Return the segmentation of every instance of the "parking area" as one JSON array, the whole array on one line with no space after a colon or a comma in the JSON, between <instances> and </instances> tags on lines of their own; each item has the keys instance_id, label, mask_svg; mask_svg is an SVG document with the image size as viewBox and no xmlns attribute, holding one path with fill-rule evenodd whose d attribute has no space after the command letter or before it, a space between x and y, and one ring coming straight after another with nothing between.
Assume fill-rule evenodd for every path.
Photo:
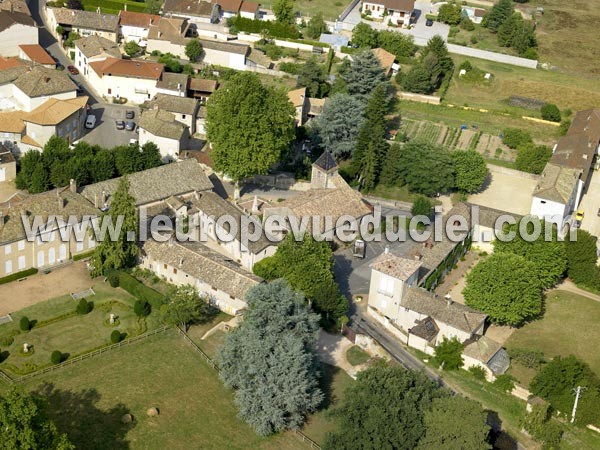
<instances>
[{"instance_id":1,"label":"parking area","mask_svg":"<svg viewBox=\"0 0 600 450\"><path fill-rule=\"evenodd\" d=\"M529 214L531 206L532 194L537 183L536 179L525 178L521 176L504 173L497 171L491 171L489 179L483 191L479 193L469 196L469 202L479 205L521 215Z\"/></svg>"},{"instance_id":2,"label":"parking area","mask_svg":"<svg viewBox=\"0 0 600 450\"><path fill-rule=\"evenodd\" d=\"M121 130L117 130L116 123L117 120L125 121L130 120L125 117L126 111L134 111L133 123L138 124L140 111L138 106L127 105L101 104L95 104L90 113L96 116L96 124L94 128L90 130L85 130L88 132L81 140L93 145L98 145L105 148L112 148L116 146L125 145L129 144L131 139L138 140L138 134L133 131Z\"/></svg>"},{"instance_id":3,"label":"parking area","mask_svg":"<svg viewBox=\"0 0 600 450\"><path fill-rule=\"evenodd\" d=\"M592 175L589 185L581 200L579 208L584 211L585 215L581 225L581 228L600 238L600 216L598 215L600 207L600 171L595 170Z\"/></svg>"}]
</instances>

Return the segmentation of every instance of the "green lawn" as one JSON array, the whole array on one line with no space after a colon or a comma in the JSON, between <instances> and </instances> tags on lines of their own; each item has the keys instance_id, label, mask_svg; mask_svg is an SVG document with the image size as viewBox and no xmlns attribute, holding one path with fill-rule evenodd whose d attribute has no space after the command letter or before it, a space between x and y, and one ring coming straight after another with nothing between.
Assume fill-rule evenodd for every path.
<instances>
[{"instance_id":1,"label":"green lawn","mask_svg":"<svg viewBox=\"0 0 600 450\"><path fill-rule=\"evenodd\" d=\"M370 355L363 350L359 347L355 345L351 347L347 350L346 355L348 361L351 365L356 366L366 363L370 359Z\"/></svg>"},{"instance_id":2,"label":"green lawn","mask_svg":"<svg viewBox=\"0 0 600 450\"><path fill-rule=\"evenodd\" d=\"M321 12L326 20L335 21L350 2L346 0L294 0L294 10L298 11L303 15L307 15L312 16L319 12ZM269 9L271 9L274 2L274 0L266 0L260 2L262 7Z\"/></svg>"},{"instance_id":3,"label":"green lawn","mask_svg":"<svg viewBox=\"0 0 600 450\"><path fill-rule=\"evenodd\" d=\"M118 329L123 337L134 336L158 325L157 313L152 314L144 320L138 320L133 311L134 297L120 289L115 289L104 283L97 283L93 288L97 294L86 299L94 304L94 309L86 315L79 315L75 313L77 302L68 295L49 300L26 308L14 314L12 322L0 326L0 336L12 335L18 332L20 318L26 316L35 324L31 331L15 334L13 344L3 346L2 362L0 367L13 375L23 374L50 365L50 354L56 350L61 351L65 357L72 357L110 344L110 335L113 330ZM117 315L118 323L115 327L107 324L110 313ZM22 354L23 343L33 346L31 351L26 355Z\"/></svg>"},{"instance_id":4,"label":"green lawn","mask_svg":"<svg viewBox=\"0 0 600 450\"><path fill-rule=\"evenodd\" d=\"M120 11L125 9L123 4L127 4L127 10L133 12L145 12L146 6L144 2L138 2L126 0L82 0L83 2L84 10L89 11L96 11L99 6L103 13L112 14L118 14Z\"/></svg>"},{"instance_id":5,"label":"green lawn","mask_svg":"<svg viewBox=\"0 0 600 450\"><path fill-rule=\"evenodd\" d=\"M549 292L546 301L546 310L543 318L526 325L516 331L505 344L509 352L511 348L519 348L534 349L542 351L547 359L559 355L566 356L572 354L588 363L595 372L600 375L600 354L595 343L600 342L600 329L598 325L600 321L600 303L568 292L559 290ZM534 375L533 371L517 365L512 370L517 378L526 385Z\"/></svg>"}]
</instances>

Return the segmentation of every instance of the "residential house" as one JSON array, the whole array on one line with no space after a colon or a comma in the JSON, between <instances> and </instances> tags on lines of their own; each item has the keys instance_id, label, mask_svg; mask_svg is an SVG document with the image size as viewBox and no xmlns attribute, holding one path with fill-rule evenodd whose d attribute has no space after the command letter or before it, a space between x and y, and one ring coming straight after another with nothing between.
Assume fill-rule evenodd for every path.
<instances>
[{"instance_id":1,"label":"residential house","mask_svg":"<svg viewBox=\"0 0 600 450\"><path fill-rule=\"evenodd\" d=\"M156 15L137 12L125 11L120 11L119 18L120 34L124 43L129 42L136 42L142 46L146 46L151 25L152 25L160 20L160 16Z\"/></svg>"},{"instance_id":2,"label":"residential house","mask_svg":"<svg viewBox=\"0 0 600 450\"><path fill-rule=\"evenodd\" d=\"M253 20L258 20L260 16L260 4L256 2L250 1L242 1L239 11L239 14L241 17Z\"/></svg>"},{"instance_id":3,"label":"residential house","mask_svg":"<svg viewBox=\"0 0 600 450\"><path fill-rule=\"evenodd\" d=\"M308 113L307 115L309 120L315 118L319 116L323 113L323 109L325 104L325 99L314 98L308 97Z\"/></svg>"},{"instance_id":4,"label":"residential house","mask_svg":"<svg viewBox=\"0 0 600 450\"><path fill-rule=\"evenodd\" d=\"M370 263L371 273L367 313L381 324L403 343L430 355L434 353L434 348L445 339L456 339L466 345L481 340L487 315L461 304L454 302L449 298L440 298L435 294L418 286L419 274L422 265L421 261L397 256L386 251ZM508 367L508 358L505 351L497 344L493 355L485 354L483 360L476 358L482 355L474 348L469 354L474 361L464 361L470 365L478 365L485 369L490 378L506 371ZM497 354L495 364L491 367L485 365Z\"/></svg>"},{"instance_id":5,"label":"residential house","mask_svg":"<svg viewBox=\"0 0 600 450\"><path fill-rule=\"evenodd\" d=\"M482 20L486 13L486 10L480 8L476 8L467 6L462 6L462 16L466 17L476 24L481 24Z\"/></svg>"},{"instance_id":6,"label":"residential house","mask_svg":"<svg viewBox=\"0 0 600 450\"><path fill-rule=\"evenodd\" d=\"M363 0L361 12L373 18L373 19L384 20L388 23L394 26L405 27L409 25L414 11L415 1L413 0Z\"/></svg>"},{"instance_id":7,"label":"residential house","mask_svg":"<svg viewBox=\"0 0 600 450\"><path fill-rule=\"evenodd\" d=\"M150 240L143 243L140 261L140 267L151 271L169 282L179 286L189 284L195 287L202 296L206 296L211 304L230 315L239 315L246 309L247 305L244 299L248 290L262 282L262 279L245 270L230 258L222 255L199 242L178 242L172 240L162 243Z\"/></svg>"},{"instance_id":8,"label":"residential house","mask_svg":"<svg viewBox=\"0 0 600 450\"><path fill-rule=\"evenodd\" d=\"M396 56L382 48L376 48L372 50L372 51L379 61L381 66L384 71L384 75L387 77L397 74L401 66L395 63Z\"/></svg>"},{"instance_id":9,"label":"residential house","mask_svg":"<svg viewBox=\"0 0 600 450\"><path fill-rule=\"evenodd\" d=\"M226 19L237 16L239 14L242 3L242 0L213 0L214 4L218 4L220 12L220 16L222 19Z\"/></svg>"},{"instance_id":10,"label":"residential house","mask_svg":"<svg viewBox=\"0 0 600 450\"><path fill-rule=\"evenodd\" d=\"M190 81L189 88L190 96L199 100L203 104L205 104L213 93L217 90L218 86L218 81L214 80L198 78L192 78Z\"/></svg>"},{"instance_id":11,"label":"residential house","mask_svg":"<svg viewBox=\"0 0 600 450\"><path fill-rule=\"evenodd\" d=\"M93 35L76 40L74 43L75 47L75 65L84 77L88 78L90 70L89 64L93 62L103 61L109 58L121 59L121 54L118 44L107 39L96 35Z\"/></svg>"},{"instance_id":12,"label":"residential house","mask_svg":"<svg viewBox=\"0 0 600 450\"><path fill-rule=\"evenodd\" d=\"M553 223L563 225L578 207L583 193L590 180L593 168L600 152L600 110L595 109L577 112L566 135L559 139L553 150L553 155L542 173L533 195L530 213Z\"/></svg>"},{"instance_id":13,"label":"residential house","mask_svg":"<svg viewBox=\"0 0 600 450\"><path fill-rule=\"evenodd\" d=\"M17 58L4 58L0 55L0 110L15 109L15 102L13 98L13 82L20 76L30 70L30 64Z\"/></svg>"},{"instance_id":14,"label":"residential house","mask_svg":"<svg viewBox=\"0 0 600 450\"><path fill-rule=\"evenodd\" d=\"M12 153L9 148L2 144L0 144L0 183L14 180L16 176L16 161Z\"/></svg>"},{"instance_id":15,"label":"residential house","mask_svg":"<svg viewBox=\"0 0 600 450\"><path fill-rule=\"evenodd\" d=\"M12 96L19 108L25 111L30 112L42 105L49 99L65 100L74 99L77 95L77 86L64 71L59 71L41 66L35 66L30 70L26 71L13 81Z\"/></svg>"},{"instance_id":16,"label":"residential house","mask_svg":"<svg viewBox=\"0 0 600 450\"><path fill-rule=\"evenodd\" d=\"M156 89L157 94L164 94L182 97L187 97L190 83L190 79L188 75L168 72L163 72L161 79L157 82Z\"/></svg>"},{"instance_id":17,"label":"residential house","mask_svg":"<svg viewBox=\"0 0 600 450\"><path fill-rule=\"evenodd\" d=\"M201 106L198 111L196 123L196 133L202 136L206 136L206 121L207 111L205 106ZM211 164L210 167L214 167Z\"/></svg>"},{"instance_id":18,"label":"residential house","mask_svg":"<svg viewBox=\"0 0 600 450\"><path fill-rule=\"evenodd\" d=\"M219 9L217 4L208 1L200 0L166 0L162 9L164 15L171 17L186 19L193 23L214 23L218 22L219 16Z\"/></svg>"},{"instance_id":19,"label":"residential house","mask_svg":"<svg viewBox=\"0 0 600 450\"><path fill-rule=\"evenodd\" d=\"M20 49L19 58L23 60L32 62L50 69L54 69L56 67L56 63L54 59L49 55L43 47L38 44L24 44L19 46Z\"/></svg>"},{"instance_id":20,"label":"residential house","mask_svg":"<svg viewBox=\"0 0 600 450\"><path fill-rule=\"evenodd\" d=\"M38 29L31 15L25 13L13 11L0 10L0 55L6 57L15 56L19 56L20 52L19 46L25 44L39 44L39 36Z\"/></svg>"},{"instance_id":21,"label":"residential house","mask_svg":"<svg viewBox=\"0 0 600 450\"><path fill-rule=\"evenodd\" d=\"M0 3L0 11L17 12L22 13L31 16L31 12L25 0L2 0Z\"/></svg>"},{"instance_id":22,"label":"residential house","mask_svg":"<svg viewBox=\"0 0 600 450\"><path fill-rule=\"evenodd\" d=\"M308 115L308 101L306 95L306 89L307 88L303 87L290 91L287 93L289 101L291 102L295 109L295 121L297 126L302 126L306 122Z\"/></svg>"},{"instance_id":23,"label":"residential house","mask_svg":"<svg viewBox=\"0 0 600 450\"><path fill-rule=\"evenodd\" d=\"M203 63L222 66L238 70L246 70L246 58L250 51L249 45L235 43L215 41L216 40L200 40L204 50L204 54L202 58Z\"/></svg>"},{"instance_id":24,"label":"residential house","mask_svg":"<svg viewBox=\"0 0 600 450\"><path fill-rule=\"evenodd\" d=\"M46 12L48 23L48 27L51 32L56 34L56 28L59 24L66 33L73 31L83 37L94 35L98 35L116 43L119 37L119 16L111 14L105 14L98 12L49 7L51 8L46 8Z\"/></svg>"},{"instance_id":25,"label":"residential house","mask_svg":"<svg viewBox=\"0 0 600 450\"><path fill-rule=\"evenodd\" d=\"M25 124L23 119L28 113L24 111L16 110L17 111L0 112L0 142L15 153L17 154L21 152L19 145L21 144L21 140L25 135Z\"/></svg>"},{"instance_id":26,"label":"residential house","mask_svg":"<svg viewBox=\"0 0 600 450\"><path fill-rule=\"evenodd\" d=\"M139 122L139 144L143 145L148 142L152 142L156 144L160 150L162 159L167 162L177 160L181 151L188 147L190 136L190 131L189 127L178 121L173 113L159 109L150 109L142 113Z\"/></svg>"},{"instance_id":27,"label":"residential house","mask_svg":"<svg viewBox=\"0 0 600 450\"><path fill-rule=\"evenodd\" d=\"M188 41L185 37L188 33L190 25L187 18L169 17L161 17L160 21L152 23L148 36L148 44L146 50L150 53L154 51L158 51L162 53L170 53L181 58L185 58L185 46Z\"/></svg>"},{"instance_id":28,"label":"residential house","mask_svg":"<svg viewBox=\"0 0 600 450\"><path fill-rule=\"evenodd\" d=\"M126 60L109 57L102 61L97 61L89 63L89 71L88 78L90 82L100 94L108 98L125 98L133 103L141 104L155 96L157 81L161 78L165 65L148 61L130 60Z\"/></svg>"},{"instance_id":29,"label":"residential house","mask_svg":"<svg viewBox=\"0 0 600 450\"><path fill-rule=\"evenodd\" d=\"M194 99L158 93L152 101L147 105L151 109L158 109L172 113L174 116L176 121L180 122L189 128L191 136L196 133L197 125L196 121L200 103Z\"/></svg>"},{"instance_id":30,"label":"residential house","mask_svg":"<svg viewBox=\"0 0 600 450\"><path fill-rule=\"evenodd\" d=\"M271 240L264 234L260 222L245 213L240 209L214 192L204 192L192 198L192 205L198 212L198 222L206 231L208 240L206 245L231 258L248 270L252 272L253 265L266 257L274 255L277 247L277 242ZM226 229L217 220L223 216L229 216L237 224L235 237L227 242L217 237L227 235ZM243 241L247 236L242 235L242 225L244 221L253 221L256 229L260 231L260 237L256 240L248 239L248 243Z\"/></svg>"},{"instance_id":31,"label":"residential house","mask_svg":"<svg viewBox=\"0 0 600 450\"><path fill-rule=\"evenodd\" d=\"M295 217L297 221L308 220L308 229L315 234L324 234L332 232L337 228L336 223L339 218L349 216L359 222L365 216L372 213L372 207L363 199L361 194L349 186L338 173L339 168L332 155L325 151L312 165L311 188L294 197L264 209L264 220L273 215L285 218Z\"/></svg>"}]
</instances>

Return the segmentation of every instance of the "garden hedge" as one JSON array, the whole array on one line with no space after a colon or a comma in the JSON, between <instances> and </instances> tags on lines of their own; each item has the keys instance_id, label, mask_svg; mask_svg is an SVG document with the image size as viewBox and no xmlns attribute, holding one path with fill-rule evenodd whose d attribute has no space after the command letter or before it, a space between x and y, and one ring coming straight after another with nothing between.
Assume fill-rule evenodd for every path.
<instances>
[{"instance_id":1,"label":"garden hedge","mask_svg":"<svg viewBox=\"0 0 600 450\"><path fill-rule=\"evenodd\" d=\"M119 283L120 287L138 299L147 301L152 307L158 310L165 300L164 296L158 292L145 285L128 273L121 271L119 274Z\"/></svg>"},{"instance_id":2,"label":"garden hedge","mask_svg":"<svg viewBox=\"0 0 600 450\"><path fill-rule=\"evenodd\" d=\"M35 268L31 268L24 271L18 272L8 276L1 278L0 279L0 284L4 284L32 275L36 274L39 270Z\"/></svg>"}]
</instances>

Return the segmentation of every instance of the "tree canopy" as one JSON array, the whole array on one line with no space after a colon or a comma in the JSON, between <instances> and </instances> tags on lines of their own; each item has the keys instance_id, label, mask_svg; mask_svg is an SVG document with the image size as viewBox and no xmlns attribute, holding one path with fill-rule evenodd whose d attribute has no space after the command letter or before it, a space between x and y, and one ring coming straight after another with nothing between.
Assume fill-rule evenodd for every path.
<instances>
[{"instance_id":1,"label":"tree canopy","mask_svg":"<svg viewBox=\"0 0 600 450\"><path fill-rule=\"evenodd\" d=\"M526 144L533 142L531 135L527 131L517 128L505 128L502 133L502 142L510 148L515 149L520 146Z\"/></svg>"},{"instance_id":2,"label":"tree canopy","mask_svg":"<svg viewBox=\"0 0 600 450\"><path fill-rule=\"evenodd\" d=\"M66 435L58 432L54 423L47 418L42 408L41 400L26 393L21 389L16 387L11 387L5 395L0 398L0 442L0 448L7 449L37 449L60 450L71 450L75 448L69 441Z\"/></svg>"},{"instance_id":3,"label":"tree canopy","mask_svg":"<svg viewBox=\"0 0 600 450\"><path fill-rule=\"evenodd\" d=\"M541 174L552 155L552 150L550 147L543 145L536 145L532 143L525 143L517 147L517 155L515 163L517 170L537 174Z\"/></svg>"},{"instance_id":4,"label":"tree canopy","mask_svg":"<svg viewBox=\"0 0 600 450\"><path fill-rule=\"evenodd\" d=\"M196 62L202 56L203 52L203 48L201 42L197 39L192 39L185 45L185 53L188 58L191 62Z\"/></svg>"},{"instance_id":5,"label":"tree canopy","mask_svg":"<svg viewBox=\"0 0 600 450\"><path fill-rule=\"evenodd\" d=\"M125 43L124 48L125 52L128 56L132 57L140 53L141 52L141 48L139 44L137 42L133 41L129 41Z\"/></svg>"},{"instance_id":6,"label":"tree canopy","mask_svg":"<svg viewBox=\"0 0 600 450\"><path fill-rule=\"evenodd\" d=\"M318 63L316 57L311 57L300 67L297 84L298 86L307 88L307 96L312 97L322 98L329 92L329 85L327 82L327 76L324 66Z\"/></svg>"},{"instance_id":7,"label":"tree canopy","mask_svg":"<svg viewBox=\"0 0 600 450\"><path fill-rule=\"evenodd\" d=\"M537 239L530 242L524 239L524 236L519 231L519 224L508 227L505 231L512 231L516 234L515 238L505 242L498 240L494 240L494 253L507 253L521 256L535 265L535 275L539 281L542 288L545 289L555 286L565 273L567 266L567 259L565 245L563 241L558 241L557 232L553 225L545 221L541 221L534 218L529 218L532 222L527 225L527 231L532 232L536 224L541 232ZM551 240L546 240L546 234L550 234Z\"/></svg>"},{"instance_id":8,"label":"tree canopy","mask_svg":"<svg viewBox=\"0 0 600 450\"><path fill-rule=\"evenodd\" d=\"M445 192L454 187L454 170L451 154L445 149L426 142L410 141L403 146L400 157L395 164L398 170L400 178L405 184L408 184L411 191L425 195L430 196L439 192Z\"/></svg>"},{"instance_id":9,"label":"tree canopy","mask_svg":"<svg viewBox=\"0 0 600 450\"><path fill-rule=\"evenodd\" d=\"M216 170L224 172L237 182L254 175L267 173L270 167L278 161L295 137L294 116L295 112L285 93L274 88L263 86L257 76L246 71L234 75L226 84L213 95L207 105L206 131L208 139L213 145L212 155Z\"/></svg>"},{"instance_id":10,"label":"tree canopy","mask_svg":"<svg viewBox=\"0 0 600 450\"><path fill-rule=\"evenodd\" d=\"M340 75L346 83L347 92L351 95L361 98L366 102L373 91L384 79L384 74L379 61L375 55L370 50L366 50L353 55L353 60L351 64L347 69L340 72Z\"/></svg>"},{"instance_id":11,"label":"tree canopy","mask_svg":"<svg viewBox=\"0 0 600 450\"><path fill-rule=\"evenodd\" d=\"M362 101L348 94L336 94L325 103L322 114L314 120L313 130L320 141L325 150L329 152L338 160L348 158L352 153L356 146L356 142L361 126L365 120L363 115L365 106Z\"/></svg>"},{"instance_id":12,"label":"tree canopy","mask_svg":"<svg viewBox=\"0 0 600 450\"><path fill-rule=\"evenodd\" d=\"M597 264L597 237L592 235L587 230L577 229L573 240L569 236L565 241L568 276L578 285L594 289L600 289L600 268Z\"/></svg>"},{"instance_id":13,"label":"tree canopy","mask_svg":"<svg viewBox=\"0 0 600 450\"><path fill-rule=\"evenodd\" d=\"M305 33L308 38L313 39L318 39L322 33L324 33L328 30L324 20L323 15L320 11L311 17L306 27Z\"/></svg>"},{"instance_id":14,"label":"tree canopy","mask_svg":"<svg viewBox=\"0 0 600 450\"><path fill-rule=\"evenodd\" d=\"M352 44L359 47L373 48L377 46L378 40L378 34L377 30L373 29L370 25L364 22L359 22L352 31Z\"/></svg>"},{"instance_id":15,"label":"tree canopy","mask_svg":"<svg viewBox=\"0 0 600 450\"><path fill-rule=\"evenodd\" d=\"M430 94L441 86L444 79L449 79L452 75L454 68L454 63L450 56L445 42L441 36L435 35L430 39L425 47L421 49L419 62L411 68L404 78L403 85L404 89L411 92L426 94Z\"/></svg>"},{"instance_id":16,"label":"tree canopy","mask_svg":"<svg viewBox=\"0 0 600 450\"><path fill-rule=\"evenodd\" d=\"M445 3L440 6L438 10L438 21L451 25L457 25L461 22L462 14L462 9L460 5L451 3Z\"/></svg>"},{"instance_id":17,"label":"tree canopy","mask_svg":"<svg viewBox=\"0 0 600 450\"><path fill-rule=\"evenodd\" d=\"M510 253L499 252L478 263L467 276L467 282L463 294L467 305L487 314L492 322L513 326L517 326L539 315L542 310L542 298L541 285L536 276L537 268L535 264L521 256Z\"/></svg>"},{"instance_id":18,"label":"tree canopy","mask_svg":"<svg viewBox=\"0 0 600 450\"><path fill-rule=\"evenodd\" d=\"M200 297L196 288L190 285L185 285L174 288L168 295L166 304L162 306L162 311L163 319L168 323L182 328L186 331L190 324L204 322L208 320L210 316L211 309L206 300Z\"/></svg>"},{"instance_id":19,"label":"tree canopy","mask_svg":"<svg viewBox=\"0 0 600 450\"><path fill-rule=\"evenodd\" d=\"M245 297L248 307L240 326L228 334L226 341L217 356L222 380L229 386L236 386L235 402L239 409L239 417L247 422L262 436L291 428L300 428L307 414L315 410L323 400L323 394L319 387L316 355L314 347L317 339L318 325L318 316L305 308L303 294L293 292L285 280L279 280L272 283L258 285L250 289Z\"/></svg>"},{"instance_id":20,"label":"tree canopy","mask_svg":"<svg viewBox=\"0 0 600 450\"><path fill-rule=\"evenodd\" d=\"M464 363L462 356L462 353L464 349L464 345L455 337L451 339L444 337L443 341L435 347L435 361L442 366L444 370L456 370L462 367Z\"/></svg>"},{"instance_id":21,"label":"tree canopy","mask_svg":"<svg viewBox=\"0 0 600 450\"><path fill-rule=\"evenodd\" d=\"M121 218L122 222L117 239L113 240L107 232L102 241L98 242L91 259L92 275L97 276L102 274L111 269L120 269L133 266L140 250L137 245L138 217L137 209L134 197L129 192L130 184L127 177L122 177L119 182L118 186L111 199L109 210L100 217L100 223L110 219L116 228Z\"/></svg>"},{"instance_id":22,"label":"tree canopy","mask_svg":"<svg viewBox=\"0 0 600 450\"><path fill-rule=\"evenodd\" d=\"M294 23L295 16L293 8L293 0L275 0L272 6L272 9L277 21L281 23L288 24Z\"/></svg>"},{"instance_id":23,"label":"tree canopy","mask_svg":"<svg viewBox=\"0 0 600 450\"><path fill-rule=\"evenodd\" d=\"M414 450L426 432L425 416L436 398L449 397L448 391L439 388L437 384L429 379L421 372L411 371L398 366L391 367L381 364L359 372L356 381L347 390L342 403L335 413L339 421L339 429L327 436L323 448L327 450L358 449L399 449Z\"/></svg>"},{"instance_id":24,"label":"tree canopy","mask_svg":"<svg viewBox=\"0 0 600 450\"><path fill-rule=\"evenodd\" d=\"M493 448L487 441L491 427L487 423L487 414L477 402L458 395L453 397L436 398L432 402L432 408L425 413L424 420L426 431L425 435L419 442L417 450L441 449L448 450L485 450Z\"/></svg>"},{"instance_id":25,"label":"tree canopy","mask_svg":"<svg viewBox=\"0 0 600 450\"><path fill-rule=\"evenodd\" d=\"M480 190L484 184L488 175L488 171L485 160L481 154L474 150L469 150L465 151L457 150L452 153L453 164L455 171L455 187L460 191L464 193L474 193Z\"/></svg>"}]
</instances>

